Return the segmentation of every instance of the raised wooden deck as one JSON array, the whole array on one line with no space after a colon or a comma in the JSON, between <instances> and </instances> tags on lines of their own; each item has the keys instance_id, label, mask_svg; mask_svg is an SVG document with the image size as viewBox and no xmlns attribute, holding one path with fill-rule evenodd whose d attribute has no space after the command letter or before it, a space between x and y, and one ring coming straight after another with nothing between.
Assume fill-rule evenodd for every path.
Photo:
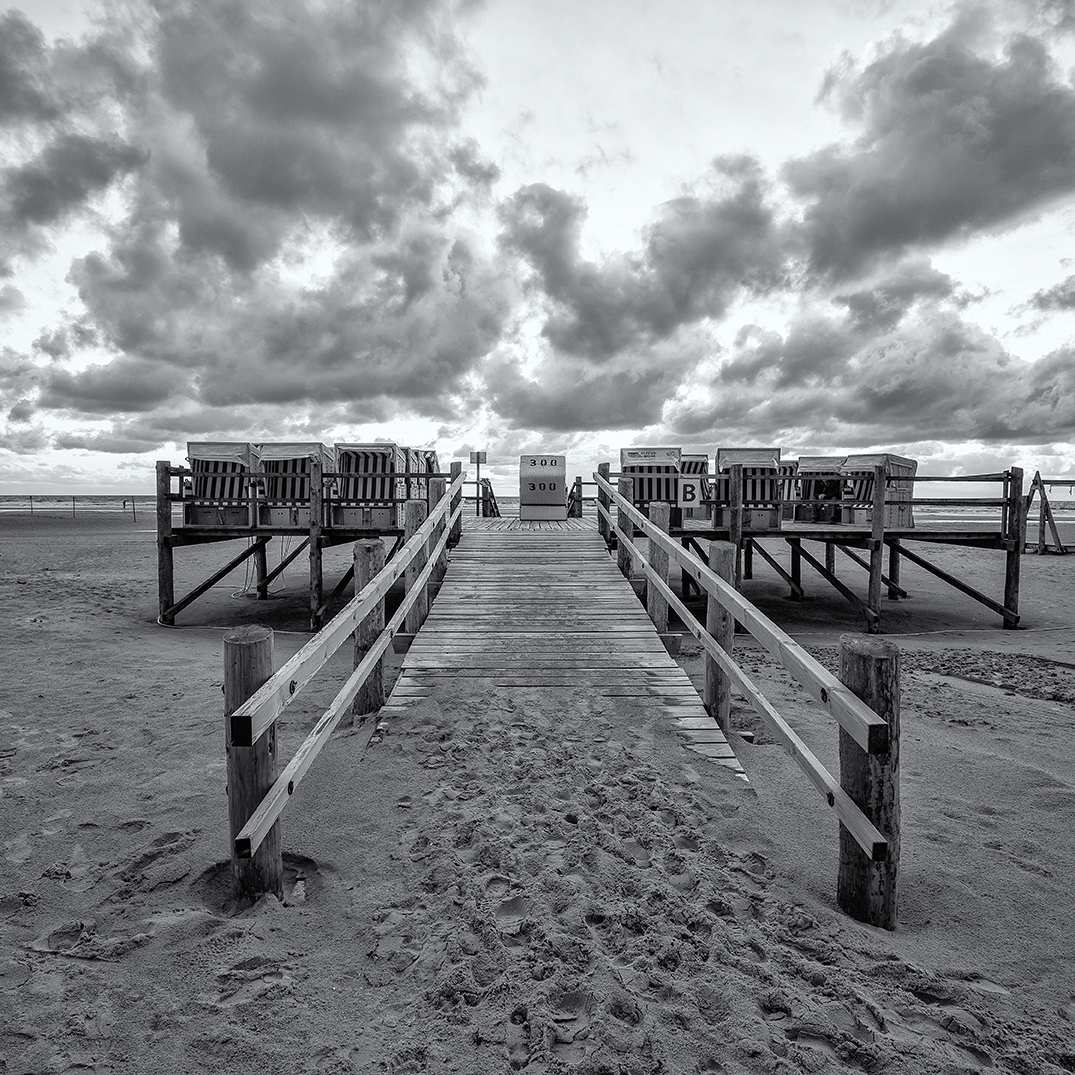
<instances>
[{"instance_id":1,"label":"raised wooden deck","mask_svg":"<svg viewBox=\"0 0 1075 1075\"><path fill-rule=\"evenodd\" d=\"M442 587L403 662L401 674L380 716L384 721L432 692L439 682L465 680L476 695L495 687L555 690L569 688L599 696L628 699L675 723L690 748L746 777L726 737L708 713L685 672L670 657L640 602L608 553L592 519L557 522L524 522L511 518L465 519L462 542L453 551Z\"/></svg>"}]
</instances>

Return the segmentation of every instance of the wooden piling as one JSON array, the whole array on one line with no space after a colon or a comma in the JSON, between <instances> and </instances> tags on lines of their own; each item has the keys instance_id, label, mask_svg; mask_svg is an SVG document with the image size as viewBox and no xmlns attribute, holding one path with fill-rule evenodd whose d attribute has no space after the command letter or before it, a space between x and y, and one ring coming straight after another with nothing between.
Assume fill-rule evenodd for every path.
<instances>
[{"instance_id":1,"label":"wooden piling","mask_svg":"<svg viewBox=\"0 0 1075 1075\"><path fill-rule=\"evenodd\" d=\"M707 711L727 736L730 726L731 696L731 681L713 657L707 653L705 660L705 675L703 689L703 700ZM706 616L706 630L726 653L732 655L734 640L734 620L732 616L712 593L707 593ZM735 546L728 542L712 541L709 546L708 567L730 585L733 581L735 565Z\"/></svg>"},{"instance_id":2,"label":"wooden piling","mask_svg":"<svg viewBox=\"0 0 1075 1075\"><path fill-rule=\"evenodd\" d=\"M1012 467L1009 473L1006 516L1008 531L1006 535L1006 552L1004 606L1013 613L1018 613L1021 561L1025 537L1025 518L1022 508L1023 469ZM1018 625L1018 617L1014 619L1004 618L1003 629L1016 629Z\"/></svg>"},{"instance_id":3,"label":"wooden piling","mask_svg":"<svg viewBox=\"0 0 1075 1075\"><path fill-rule=\"evenodd\" d=\"M649 616L658 634L664 635L668 632L669 609L667 600L658 592L657 587L646 584L646 605ZM669 556L667 550L655 542L651 542L649 549L649 561L661 580L667 584L669 571ZM669 503L659 502L651 502L649 508L649 519L661 531L668 533L670 527L671 509Z\"/></svg>"},{"instance_id":4,"label":"wooden piling","mask_svg":"<svg viewBox=\"0 0 1075 1075\"><path fill-rule=\"evenodd\" d=\"M846 686L889 724L888 746L885 751L868 755L842 727L839 733L840 772L841 786L888 841L887 857L881 861L872 861L841 823L839 835L840 847L837 900L840 907L853 917L868 924L891 930L896 929L900 840L899 739L900 724L899 651L892 642L860 635L841 636L839 678Z\"/></svg>"},{"instance_id":5,"label":"wooden piling","mask_svg":"<svg viewBox=\"0 0 1075 1075\"><path fill-rule=\"evenodd\" d=\"M255 567L257 600L266 600L268 596L268 583L267 542L258 543L253 556Z\"/></svg>"},{"instance_id":6,"label":"wooden piling","mask_svg":"<svg viewBox=\"0 0 1075 1075\"><path fill-rule=\"evenodd\" d=\"M428 512L432 512L445 496L447 491L445 479L439 478L430 478L428 486ZM447 546L440 552L430 578L431 584L439 585L443 579L447 569ZM446 522L442 516L435 527L429 543L430 547L435 547L440 540L445 530Z\"/></svg>"},{"instance_id":7,"label":"wooden piling","mask_svg":"<svg viewBox=\"0 0 1075 1075\"><path fill-rule=\"evenodd\" d=\"M825 541L825 566L827 571L831 574L836 575L836 563L835 546L832 541Z\"/></svg>"},{"instance_id":8,"label":"wooden piling","mask_svg":"<svg viewBox=\"0 0 1075 1075\"><path fill-rule=\"evenodd\" d=\"M277 776L276 724L271 725L251 746L237 746L230 739L230 715L272 676L273 668L273 632L268 627L249 625L230 630L224 636L224 707L232 892L235 899L254 899L266 892L283 897L283 871L279 823L274 824L267 837L250 858L237 858L234 841L251 815L271 788Z\"/></svg>"},{"instance_id":9,"label":"wooden piling","mask_svg":"<svg viewBox=\"0 0 1075 1075\"><path fill-rule=\"evenodd\" d=\"M631 576L632 566L632 558L630 548L633 531L633 524L629 516L619 505L617 511L617 526L628 540L618 542L617 563L620 572L629 580ZM634 482L632 478L622 477L618 480L617 489L619 495L629 502L633 504L633 496Z\"/></svg>"},{"instance_id":10,"label":"wooden piling","mask_svg":"<svg viewBox=\"0 0 1075 1075\"><path fill-rule=\"evenodd\" d=\"M609 524L604 515L599 510L598 515L598 533L605 542L607 547L611 548L611 533ZM610 462L599 463L597 470L600 478L608 483L610 474ZM611 499L609 494L599 487L597 496L599 502L607 511L610 507Z\"/></svg>"},{"instance_id":11,"label":"wooden piling","mask_svg":"<svg viewBox=\"0 0 1075 1075\"><path fill-rule=\"evenodd\" d=\"M744 521L743 484L743 465L738 463L731 466L729 472L730 500L730 540L736 549L734 580L735 588L740 590L743 577L742 564L742 552Z\"/></svg>"},{"instance_id":12,"label":"wooden piling","mask_svg":"<svg viewBox=\"0 0 1075 1075\"><path fill-rule=\"evenodd\" d=\"M310 615L310 630L319 630L322 625L323 584L322 513L322 463L319 455L310 460L310 515L309 519Z\"/></svg>"},{"instance_id":13,"label":"wooden piling","mask_svg":"<svg viewBox=\"0 0 1075 1075\"><path fill-rule=\"evenodd\" d=\"M405 633L412 635L417 634L428 613L428 592L424 584L414 603L408 611L405 620ZM405 505L405 518L404 537L405 543L415 534L427 517L427 507L425 501L408 501ZM409 594L414 586L416 578L427 562L428 543L425 549L421 550L406 568L404 575L405 592Z\"/></svg>"},{"instance_id":14,"label":"wooden piling","mask_svg":"<svg viewBox=\"0 0 1075 1075\"><path fill-rule=\"evenodd\" d=\"M459 543L462 532L462 518L461 513L452 524L448 545L452 548ZM462 471L462 462L457 460L451 462L449 483L453 485ZM460 486L452 495L451 513L453 517L462 500L462 490Z\"/></svg>"},{"instance_id":15,"label":"wooden piling","mask_svg":"<svg viewBox=\"0 0 1075 1075\"><path fill-rule=\"evenodd\" d=\"M385 563L385 549L381 539L365 538L356 541L353 548L354 566L354 585L356 595L383 570ZM382 657L359 690L352 704L352 710L357 724L362 716L380 709L385 703L384 676L384 658ZM354 635L354 667L357 668L385 627L385 604L383 595L366 617L357 625Z\"/></svg>"},{"instance_id":16,"label":"wooden piling","mask_svg":"<svg viewBox=\"0 0 1075 1075\"><path fill-rule=\"evenodd\" d=\"M156 501L159 619L162 624L174 626L175 614L167 612L175 604L174 589L174 570L172 538L172 505L170 497L170 475L171 465L169 461L157 460L156 465Z\"/></svg>"},{"instance_id":17,"label":"wooden piling","mask_svg":"<svg viewBox=\"0 0 1075 1075\"><path fill-rule=\"evenodd\" d=\"M902 596L907 596L900 586L900 571L901 559L899 553L900 539L896 538L888 538L889 552L888 581L888 599L897 600Z\"/></svg>"},{"instance_id":18,"label":"wooden piling","mask_svg":"<svg viewBox=\"0 0 1075 1075\"><path fill-rule=\"evenodd\" d=\"M887 467L880 465L874 469L869 585L867 605L873 614L867 617L867 633L876 633L880 631L880 614L882 579L884 564L884 539L887 486Z\"/></svg>"}]
</instances>

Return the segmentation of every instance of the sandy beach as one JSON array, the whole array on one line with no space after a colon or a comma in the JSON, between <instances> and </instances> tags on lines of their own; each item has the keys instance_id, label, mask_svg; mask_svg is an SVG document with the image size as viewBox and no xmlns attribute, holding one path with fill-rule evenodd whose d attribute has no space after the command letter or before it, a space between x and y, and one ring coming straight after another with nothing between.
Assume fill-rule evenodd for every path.
<instances>
[{"instance_id":1,"label":"sandy beach","mask_svg":"<svg viewBox=\"0 0 1075 1075\"><path fill-rule=\"evenodd\" d=\"M824 802L739 701L732 724L758 731L755 743L735 743L750 785L689 750L672 730L611 699L502 689L483 699L446 691L417 706L369 746L370 724L340 730L297 792L282 822L287 892L237 912L229 906L222 703L222 631L254 621L274 627L277 664L308 641L303 558L267 603L242 595L241 569L166 628L156 625L155 536L146 519L104 515L80 519L0 517L0 586L5 614L0 731L0 1072L253 1072L664 1073L866 1073L942 1075L992 1070L1048 1075L1075 1071L1075 839L1075 556L1024 556L1020 631L1001 631L998 617L910 565L903 570L909 599L885 604L883 630L902 650L902 837L900 927L891 933L852 922L835 907L837 824ZM758 561L745 594L821 660L834 667L840 634L862 630L856 612L837 595L807 576L808 600L791 603L780 580ZM749 637L738 637L740 661L817 754L835 770L836 729ZM349 671L346 646L280 722L281 752L289 757ZM929 557L992 595L1002 588L1002 553L939 547ZM207 575L224 554L211 546L177 552L177 594ZM697 643L685 638L678 660L698 685L704 668ZM349 550L326 555L326 587L339 578Z\"/></svg>"}]
</instances>

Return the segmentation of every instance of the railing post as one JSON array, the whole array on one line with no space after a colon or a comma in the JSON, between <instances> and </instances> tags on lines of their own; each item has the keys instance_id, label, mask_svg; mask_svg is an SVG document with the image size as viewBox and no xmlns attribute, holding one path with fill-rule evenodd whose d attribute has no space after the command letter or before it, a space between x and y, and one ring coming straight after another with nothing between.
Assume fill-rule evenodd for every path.
<instances>
[{"instance_id":1,"label":"railing post","mask_svg":"<svg viewBox=\"0 0 1075 1075\"><path fill-rule=\"evenodd\" d=\"M417 634L428 613L428 590L424 585L405 617L405 633L412 635ZM427 517L427 508L424 501L408 501L405 506L405 519L404 538L406 543L415 534ZM419 551L404 571L405 592L409 595L414 586L415 580L425 565L428 553L428 545Z\"/></svg>"},{"instance_id":2,"label":"railing post","mask_svg":"<svg viewBox=\"0 0 1075 1075\"><path fill-rule=\"evenodd\" d=\"M598 515L598 531L600 536L605 542L607 547L611 548L611 531L609 523L599 510ZM610 472L610 462L599 463L597 470L599 477L608 483ZM597 496L599 502L607 511L610 507L611 501L609 494L599 487Z\"/></svg>"},{"instance_id":3,"label":"railing post","mask_svg":"<svg viewBox=\"0 0 1075 1075\"><path fill-rule=\"evenodd\" d=\"M1010 478L1008 482L1008 504L1006 513L1008 526L1005 574L1004 606L1014 613L1018 613L1021 561L1025 538L1025 518L1022 508L1023 469L1013 467L1010 471ZM1005 618L1003 624L1004 629L1017 629L1018 623Z\"/></svg>"},{"instance_id":4,"label":"railing post","mask_svg":"<svg viewBox=\"0 0 1075 1075\"><path fill-rule=\"evenodd\" d=\"M353 549L354 567L354 586L356 595L379 575L385 565L385 550L381 539L364 538L355 542ZM385 602L383 596L370 612L356 627L354 634L354 664L356 668L384 629L385 623ZM356 719L385 705L385 695L383 677L384 661L383 657L359 690L352 704L352 712Z\"/></svg>"},{"instance_id":5,"label":"railing post","mask_svg":"<svg viewBox=\"0 0 1075 1075\"><path fill-rule=\"evenodd\" d=\"M174 626L175 616L166 612L174 605L174 565L172 540L172 507L171 496L170 461L157 460L156 465L156 500L159 618L163 624Z\"/></svg>"},{"instance_id":6,"label":"railing post","mask_svg":"<svg viewBox=\"0 0 1075 1075\"><path fill-rule=\"evenodd\" d=\"M703 701L709 714L727 735L730 727L731 693L731 682L714 658L706 653ZM706 630L726 653L732 655L734 640L734 619L714 595L707 592L706 617ZM709 548L708 567L730 585L734 585L735 548L730 542L712 541Z\"/></svg>"},{"instance_id":7,"label":"railing post","mask_svg":"<svg viewBox=\"0 0 1075 1075\"><path fill-rule=\"evenodd\" d=\"M742 552L744 516L743 464L732 464L729 470L730 502L730 540L736 549L734 583L737 590L741 589L742 577Z\"/></svg>"},{"instance_id":8,"label":"railing post","mask_svg":"<svg viewBox=\"0 0 1075 1075\"><path fill-rule=\"evenodd\" d=\"M884 537L886 518L887 480L887 468L883 465L874 467L870 562L867 606L875 615L867 621L867 633L876 633L880 632L882 578L884 566Z\"/></svg>"},{"instance_id":9,"label":"railing post","mask_svg":"<svg viewBox=\"0 0 1075 1075\"><path fill-rule=\"evenodd\" d=\"M570 504L569 517L574 518L583 518L583 477L580 475L575 477Z\"/></svg>"},{"instance_id":10,"label":"railing post","mask_svg":"<svg viewBox=\"0 0 1075 1075\"><path fill-rule=\"evenodd\" d=\"M867 754L843 728L839 732L840 776L842 787L889 843L886 860L872 862L844 826L840 825L840 848L837 899L840 907L853 917L868 924L892 930L897 926L897 880L900 850L899 748L900 726L899 650L889 641L857 635L841 636L839 678L847 687L890 725L888 749L878 754Z\"/></svg>"},{"instance_id":11,"label":"railing post","mask_svg":"<svg viewBox=\"0 0 1075 1075\"><path fill-rule=\"evenodd\" d=\"M428 503L430 512L441 505L447 491L445 480L440 478L431 478L428 483L429 497ZM431 584L438 584L443 580L447 567L447 547L440 552L430 578ZM429 547L435 547L443 535L447 521L442 517L435 526L429 542Z\"/></svg>"},{"instance_id":12,"label":"railing post","mask_svg":"<svg viewBox=\"0 0 1075 1075\"><path fill-rule=\"evenodd\" d=\"M322 625L323 579L323 568L321 539L322 523L322 463L320 457L314 457L310 464L310 504L309 537L310 593L310 625L312 630L319 630Z\"/></svg>"},{"instance_id":13,"label":"railing post","mask_svg":"<svg viewBox=\"0 0 1075 1075\"><path fill-rule=\"evenodd\" d=\"M658 634L663 635L668 632L669 609L667 600L658 592L656 587L647 582L646 593L647 612ZM661 580L667 584L669 571L669 556L667 551L656 542L651 542L649 560ZM653 525L667 534L669 530L671 513L670 504L663 502L651 502L649 510L649 518Z\"/></svg>"},{"instance_id":14,"label":"railing post","mask_svg":"<svg viewBox=\"0 0 1075 1075\"><path fill-rule=\"evenodd\" d=\"M632 567L631 540L633 533L633 525L631 519L621 506L617 506L617 526L627 539L618 542L617 565L624 577L630 580ZM617 488L619 495L633 505L633 498L634 480L629 477L620 477Z\"/></svg>"},{"instance_id":15,"label":"railing post","mask_svg":"<svg viewBox=\"0 0 1075 1075\"><path fill-rule=\"evenodd\" d=\"M251 815L271 788L277 776L276 726L275 722L252 746L235 746L230 737L230 715L272 676L273 668L273 632L265 626L249 625L230 630L224 636L224 702L230 849L233 897L237 899L256 899L261 893L270 892L283 897L283 871L279 824L275 823L265 839L250 858L238 858L235 851L235 839Z\"/></svg>"},{"instance_id":16,"label":"railing post","mask_svg":"<svg viewBox=\"0 0 1075 1075\"><path fill-rule=\"evenodd\" d=\"M459 543L462 531L462 517L461 513L452 525L448 545L453 547ZM450 463L450 483L454 484L462 471L462 462L457 460ZM452 493L451 512L453 516L459 507L462 499L462 485Z\"/></svg>"}]
</instances>

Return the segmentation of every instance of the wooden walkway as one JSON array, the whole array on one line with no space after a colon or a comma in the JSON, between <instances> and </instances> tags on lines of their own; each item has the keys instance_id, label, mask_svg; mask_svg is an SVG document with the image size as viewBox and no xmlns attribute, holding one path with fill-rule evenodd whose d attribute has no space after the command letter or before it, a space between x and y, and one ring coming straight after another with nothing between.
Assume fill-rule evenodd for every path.
<instances>
[{"instance_id":1,"label":"wooden walkway","mask_svg":"<svg viewBox=\"0 0 1075 1075\"><path fill-rule=\"evenodd\" d=\"M594 695L629 699L674 722L685 738L685 745L746 777L724 734L707 712L685 672L670 657L641 603L605 548L592 519L552 523L503 518L465 520L462 540L452 553L442 587L403 662L400 676L381 714L384 720L429 694L440 681L467 679L476 694L494 687L574 689Z\"/></svg>"}]
</instances>

